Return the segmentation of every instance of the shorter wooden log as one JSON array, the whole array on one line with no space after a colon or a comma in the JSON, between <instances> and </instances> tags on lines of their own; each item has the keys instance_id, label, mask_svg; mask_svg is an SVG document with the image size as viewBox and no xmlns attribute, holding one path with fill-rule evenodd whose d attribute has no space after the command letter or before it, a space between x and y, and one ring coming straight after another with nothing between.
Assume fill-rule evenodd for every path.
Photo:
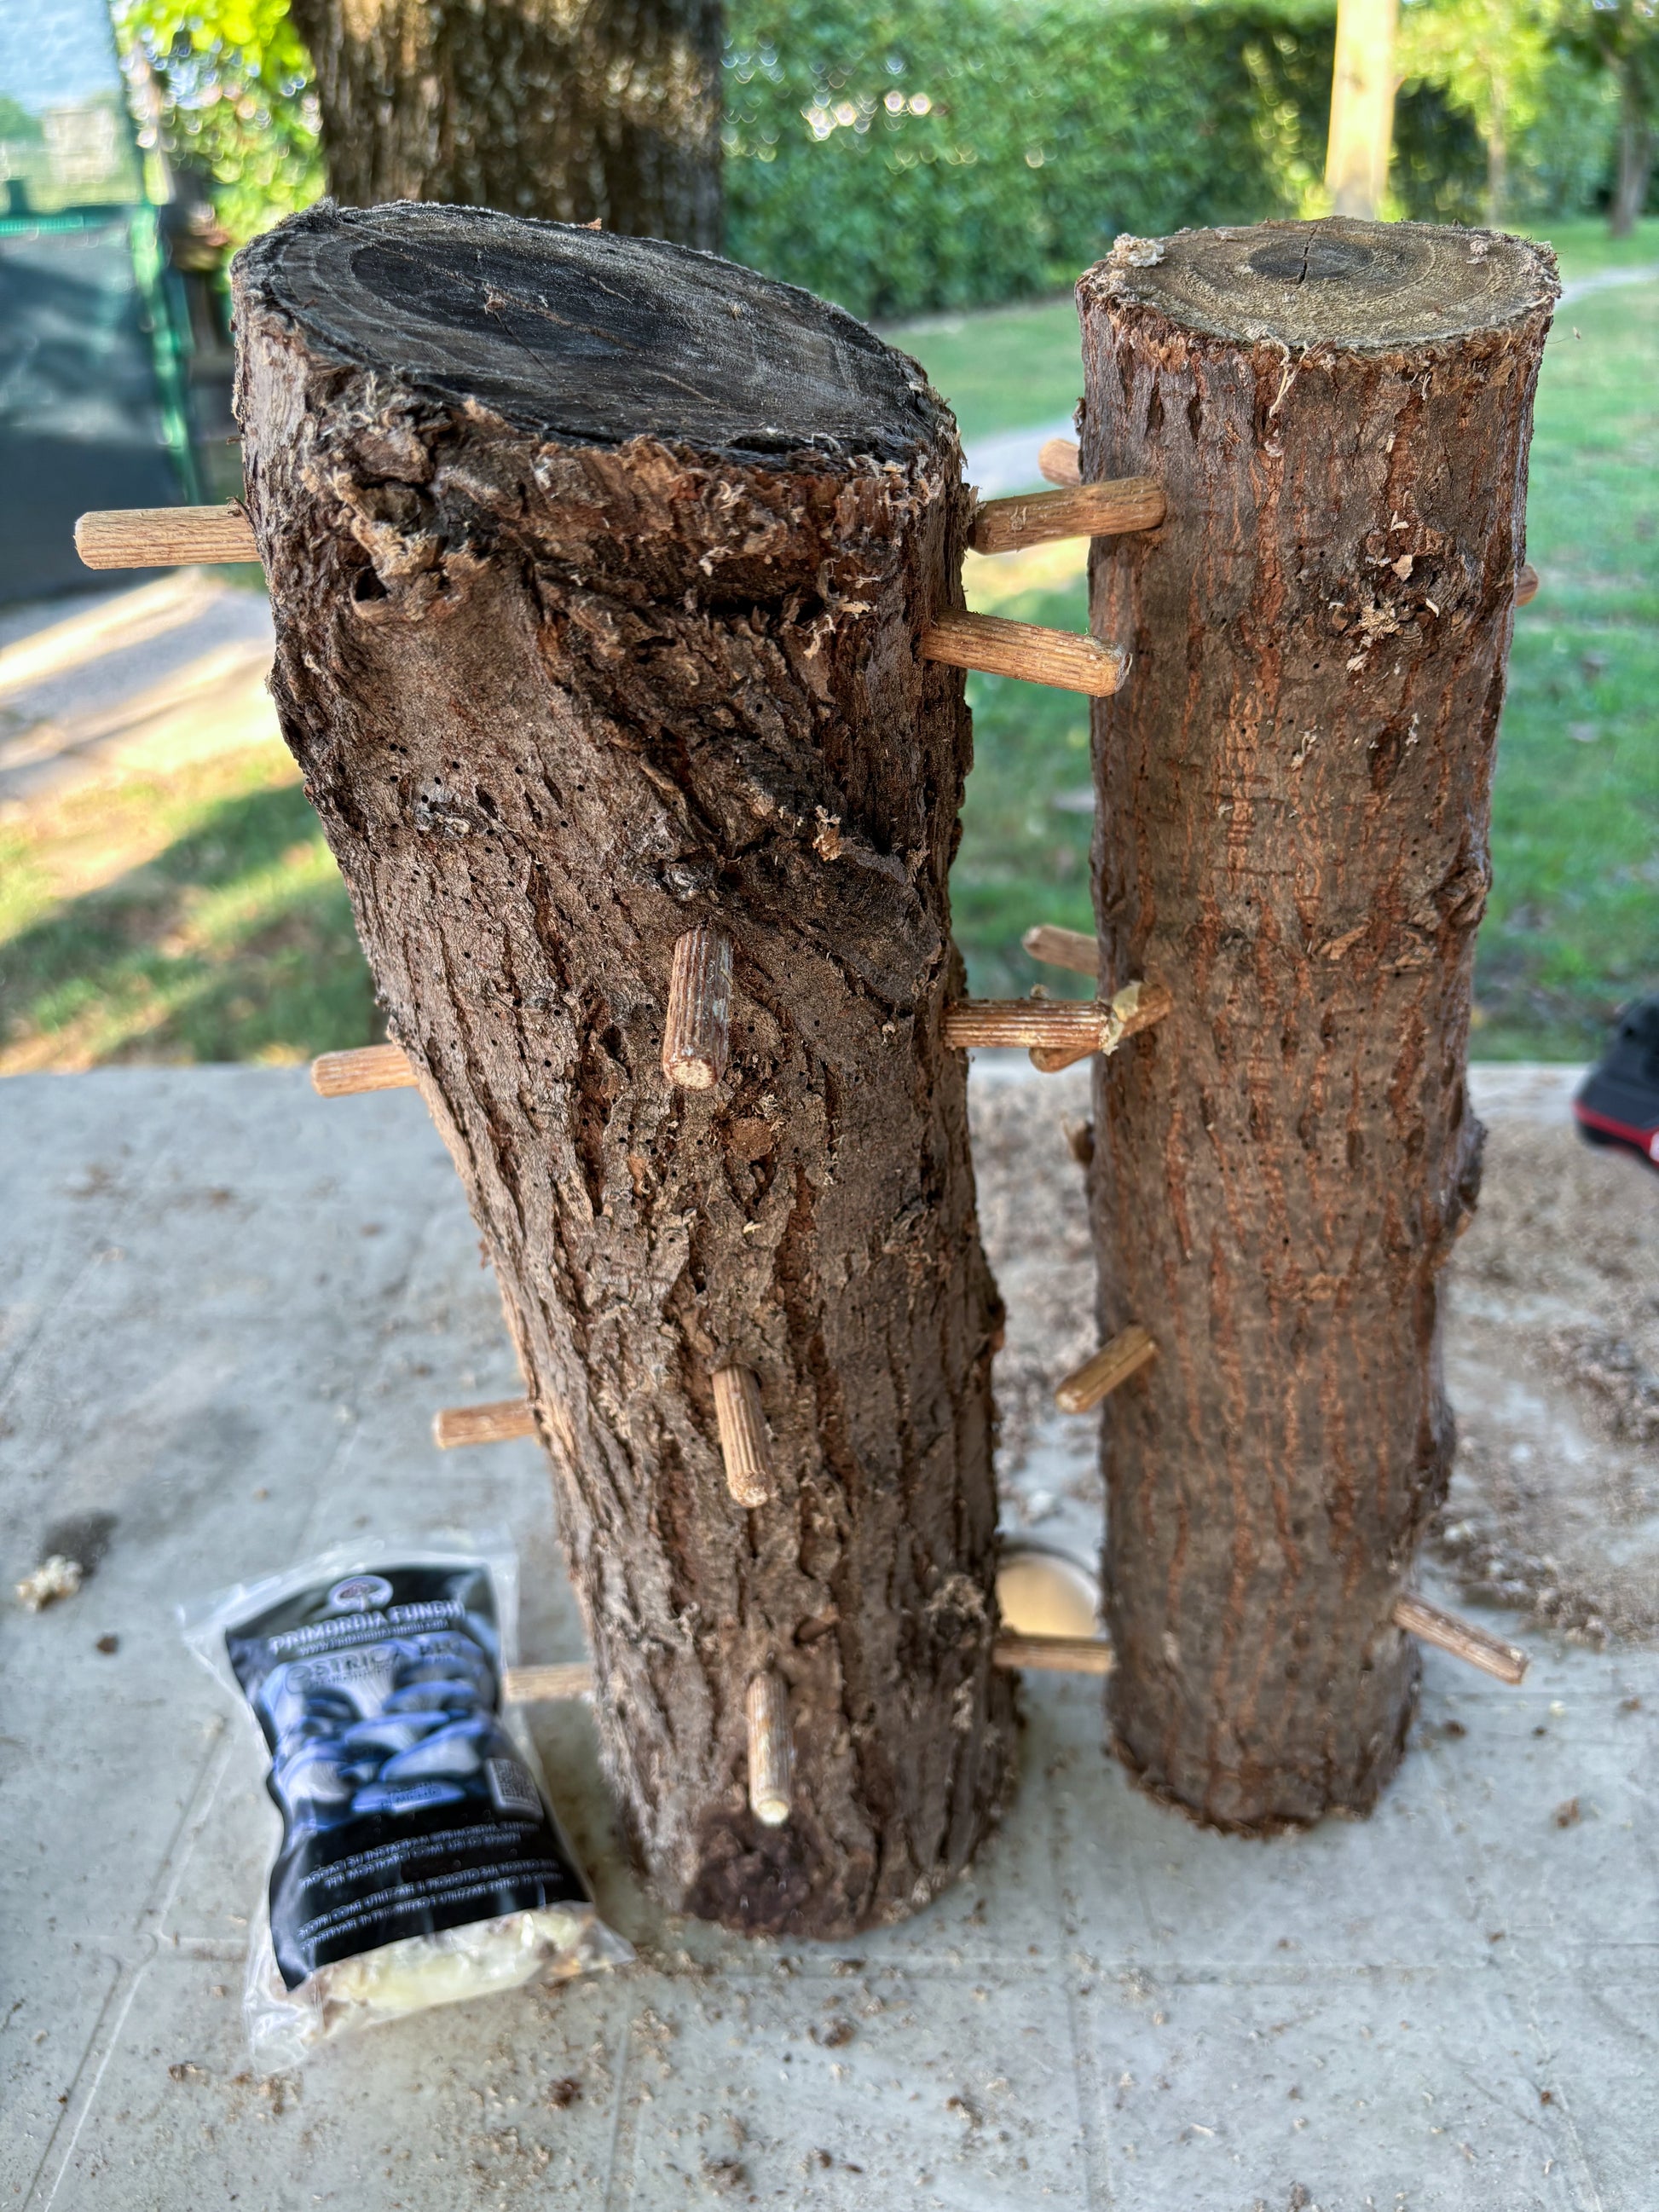
<instances>
[{"instance_id":1,"label":"shorter wooden log","mask_svg":"<svg viewBox=\"0 0 1659 2212\"><path fill-rule=\"evenodd\" d=\"M1401 1593L1394 1604L1390 1616L1395 1626L1511 1686L1521 1684L1529 1666L1529 1655L1414 1595Z\"/></svg>"},{"instance_id":2,"label":"shorter wooden log","mask_svg":"<svg viewBox=\"0 0 1659 2212\"><path fill-rule=\"evenodd\" d=\"M730 1364L714 1370L711 1378L727 1489L737 1504L749 1510L766 1504L775 1493L768 1436L757 1376L745 1367Z\"/></svg>"},{"instance_id":3,"label":"shorter wooden log","mask_svg":"<svg viewBox=\"0 0 1659 2212\"><path fill-rule=\"evenodd\" d=\"M763 1825L778 1827L787 1821L791 1808L793 1753L787 1690L781 1676L770 1670L750 1680L745 1699L748 1751L748 1794L751 1810Z\"/></svg>"},{"instance_id":4,"label":"shorter wooden log","mask_svg":"<svg viewBox=\"0 0 1659 2212\"><path fill-rule=\"evenodd\" d=\"M1154 1024L1170 1011L1174 1001L1165 987L1139 980L1125 987L1109 1001L1109 1012L1116 1018L1116 1030L1109 1033L1100 1049L1104 1052L1113 1051L1124 1039ZM1031 1063L1040 1073L1055 1073L1087 1054L1061 1047L1036 1047L1030 1052Z\"/></svg>"},{"instance_id":5,"label":"shorter wooden log","mask_svg":"<svg viewBox=\"0 0 1659 2212\"><path fill-rule=\"evenodd\" d=\"M416 1086L416 1079L412 1064L400 1045L386 1044L323 1054L311 1062L311 1078L313 1088L319 1096L330 1097Z\"/></svg>"},{"instance_id":6,"label":"shorter wooden log","mask_svg":"<svg viewBox=\"0 0 1659 2212\"><path fill-rule=\"evenodd\" d=\"M1075 441L1058 435L1045 441L1038 451L1038 470L1047 481L1058 486L1073 487L1081 483L1079 445Z\"/></svg>"},{"instance_id":7,"label":"shorter wooden log","mask_svg":"<svg viewBox=\"0 0 1659 2212\"><path fill-rule=\"evenodd\" d=\"M691 1090L712 1089L724 1075L728 1060L732 954L730 940L718 929L701 924L678 939L674 947L662 1052L662 1070L670 1082Z\"/></svg>"},{"instance_id":8,"label":"shorter wooden log","mask_svg":"<svg viewBox=\"0 0 1659 2212\"><path fill-rule=\"evenodd\" d=\"M533 1411L527 1399L519 1399L444 1408L434 1414L432 1425L433 1439L437 1448L445 1450L534 1436L536 1431Z\"/></svg>"},{"instance_id":9,"label":"shorter wooden log","mask_svg":"<svg viewBox=\"0 0 1659 2212\"><path fill-rule=\"evenodd\" d=\"M1022 940L1023 947L1032 959L1094 978L1098 976L1099 961L1098 940L1093 934L1052 925L1038 924L1025 932Z\"/></svg>"},{"instance_id":10,"label":"shorter wooden log","mask_svg":"<svg viewBox=\"0 0 1659 2212\"><path fill-rule=\"evenodd\" d=\"M1110 696L1122 687L1129 665L1129 654L1090 636L976 613L954 612L941 616L923 631L921 646L922 658L963 669L1012 677L1097 696Z\"/></svg>"},{"instance_id":11,"label":"shorter wooden log","mask_svg":"<svg viewBox=\"0 0 1659 2212\"><path fill-rule=\"evenodd\" d=\"M524 1666L503 1669L501 1682L503 1698L508 1703L551 1702L591 1697L595 1686L595 1671L590 1661L574 1662Z\"/></svg>"},{"instance_id":12,"label":"shorter wooden log","mask_svg":"<svg viewBox=\"0 0 1659 2212\"><path fill-rule=\"evenodd\" d=\"M1133 477L1064 489L1048 493L994 500L978 507L969 538L973 550L986 556L1011 552L1032 545L1070 538L1102 537L1151 529L1164 520L1165 502L1162 489L1150 477Z\"/></svg>"},{"instance_id":13,"label":"shorter wooden log","mask_svg":"<svg viewBox=\"0 0 1659 2212\"><path fill-rule=\"evenodd\" d=\"M239 504L232 501L222 507L187 507L91 512L82 516L76 525L75 544L82 563L94 570L207 563L257 562L260 557L248 516Z\"/></svg>"},{"instance_id":14,"label":"shorter wooden log","mask_svg":"<svg viewBox=\"0 0 1659 2212\"><path fill-rule=\"evenodd\" d=\"M1517 573L1515 597L1515 602L1517 608L1528 605L1538 595L1540 581L1537 570L1528 562L1522 565Z\"/></svg>"},{"instance_id":15,"label":"shorter wooden log","mask_svg":"<svg viewBox=\"0 0 1659 2212\"><path fill-rule=\"evenodd\" d=\"M1056 1388L1055 1401L1062 1412L1081 1414L1092 1409L1115 1389L1157 1357L1157 1346L1147 1331L1136 1323L1116 1334Z\"/></svg>"}]
</instances>

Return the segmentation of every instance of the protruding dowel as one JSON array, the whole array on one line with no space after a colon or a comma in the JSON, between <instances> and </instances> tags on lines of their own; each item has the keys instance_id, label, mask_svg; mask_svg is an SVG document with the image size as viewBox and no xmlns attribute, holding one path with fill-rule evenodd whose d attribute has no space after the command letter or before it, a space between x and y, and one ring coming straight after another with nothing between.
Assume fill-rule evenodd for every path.
<instances>
[{"instance_id":1,"label":"protruding dowel","mask_svg":"<svg viewBox=\"0 0 1659 2212\"><path fill-rule=\"evenodd\" d=\"M1113 1671L1114 1654L1110 1642L1103 1638L1051 1636L1025 1636L1006 1632L997 1638L993 1652L994 1663L1000 1668L1070 1673L1103 1676Z\"/></svg>"},{"instance_id":2,"label":"protruding dowel","mask_svg":"<svg viewBox=\"0 0 1659 2212\"><path fill-rule=\"evenodd\" d=\"M519 1399L444 1408L434 1414L432 1425L433 1442L441 1450L520 1438L536 1434L532 1407L527 1399Z\"/></svg>"},{"instance_id":3,"label":"protruding dowel","mask_svg":"<svg viewBox=\"0 0 1659 2212\"><path fill-rule=\"evenodd\" d=\"M1090 636L981 614L953 612L941 616L921 634L922 658L973 671L1003 675L1097 696L1115 694L1127 678L1129 654Z\"/></svg>"},{"instance_id":4,"label":"protruding dowel","mask_svg":"<svg viewBox=\"0 0 1659 2212\"><path fill-rule=\"evenodd\" d=\"M1092 1000L1054 1001L1036 999L1017 1000L965 1000L948 1006L944 1014L943 1037L947 1048L1051 1046L1064 1048L1079 1056L1103 1049L1111 1029L1110 1010Z\"/></svg>"},{"instance_id":5,"label":"protruding dowel","mask_svg":"<svg viewBox=\"0 0 1659 2212\"><path fill-rule=\"evenodd\" d=\"M403 1048L392 1043L324 1054L311 1062L311 1078L314 1090L322 1097L331 1097L415 1086L417 1080L412 1066Z\"/></svg>"},{"instance_id":6,"label":"protruding dowel","mask_svg":"<svg viewBox=\"0 0 1659 2212\"><path fill-rule=\"evenodd\" d=\"M671 1082L692 1090L707 1090L717 1084L725 1073L729 1052L732 945L723 933L702 924L678 939L674 948L662 1053L662 1070Z\"/></svg>"},{"instance_id":7,"label":"protruding dowel","mask_svg":"<svg viewBox=\"0 0 1659 2212\"><path fill-rule=\"evenodd\" d=\"M1109 1009L1117 1026L1108 1033L1100 1050L1113 1051L1125 1038L1152 1025L1172 1010L1173 997L1163 985L1137 980L1113 996ZM1044 1073L1057 1073L1087 1054L1084 1052L1057 1047L1034 1047L1030 1054L1033 1066Z\"/></svg>"},{"instance_id":8,"label":"protruding dowel","mask_svg":"<svg viewBox=\"0 0 1659 2212\"><path fill-rule=\"evenodd\" d=\"M756 1817L767 1826L782 1826L790 1814L793 1755L787 1692L781 1677L771 1671L756 1676L749 1685L746 1698L749 1801Z\"/></svg>"},{"instance_id":9,"label":"protruding dowel","mask_svg":"<svg viewBox=\"0 0 1659 2212\"><path fill-rule=\"evenodd\" d=\"M747 1368L730 1364L714 1370L711 1379L727 1488L735 1502L746 1509L758 1508L775 1495L768 1437L757 1376Z\"/></svg>"},{"instance_id":10,"label":"protruding dowel","mask_svg":"<svg viewBox=\"0 0 1659 2212\"><path fill-rule=\"evenodd\" d=\"M1058 435L1045 441L1038 452L1038 470L1048 482L1061 487L1077 486L1081 483L1079 447L1076 441Z\"/></svg>"},{"instance_id":11,"label":"protruding dowel","mask_svg":"<svg viewBox=\"0 0 1659 2212\"><path fill-rule=\"evenodd\" d=\"M507 1703L552 1702L591 1697L595 1685L595 1672L590 1661L567 1663L524 1666L502 1670L502 1694Z\"/></svg>"},{"instance_id":12,"label":"protruding dowel","mask_svg":"<svg viewBox=\"0 0 1659 2212\"><path fill-rule=\"evenodd\" d=\"M1521 1684L1529 1664L1528 1654L1413 1595L1402 1593L1393 1605L1391 1618L1395 1626L1511 1686Z\"/></svg>"},{"instance_id":13,"label":"protruding dowel","mask_svg":"<svg viewBox=\"0 0 1659 2212\"><path fill-rule=\"evenodd\" d=\"M1090 1411L1117 1387L1157 1357L1157 1346L1148 1332L1136 1323L1119 1333L1059 1385L1055 1392L1056 1404L1066 1413L1082 1413Z\"/></svg>"},{"instance_id":14,"label":"protruding dowel","mask_svg":"<svg viewBox=\"0 0 1659 2212\"><path fill-rule=\"evenodd\" d=\"M204 563L256 562L260 558L251 525L242 507L233 502L222 507L188 507L91 512L82 516L76 525L75 544L83 564L96 570Z\"/></svg>"},{"instance_id":15,"label":"protruding dowel","mask_svg":"<svg viewBox=\"0 0 1659 2212\"><path fill-rule=\"evenodd\" d=\"M1538 572L1531 563L1523 563L1517 573L1515 594L1515 603L1517 607L1526 606L1537 596L1540 581Z\"/></svg>"},{"instance_id":16,"label":"protruding dowel","mask_svg":"<svg viewBox=\"0 0 1659 2212\"><path fill-rule=\"evenodd\" d=\"M1073 487L1048 493L994 500L981 505L975 516L969 543L976 552L988 556L1018 550L1030 545L1070 538L1101 537L1150 529L1163 520L1166 507L1162 489L1152 478L1135 477Z\"/></svg>"},{"instance_id":17,"label":"protruding dowel","mask_svg":"<svg viewBox=\"0 0 1659 2212\"><path fill-rule=\"evenodd\" d=\"M1052 925L1039 924L1026 931L1022 940L1024 948L1032 959L1094 978L1098 975L1099 960L1098 940L1094 934Z\"/></svg>"}]
</instances>

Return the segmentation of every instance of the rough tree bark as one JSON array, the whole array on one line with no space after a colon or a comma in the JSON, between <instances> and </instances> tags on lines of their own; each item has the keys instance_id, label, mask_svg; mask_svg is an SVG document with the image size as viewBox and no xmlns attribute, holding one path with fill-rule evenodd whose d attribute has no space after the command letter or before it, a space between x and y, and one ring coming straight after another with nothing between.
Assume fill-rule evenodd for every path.
<instances>
[{"instance_id":1,"label":"rough tree bark","mask_svg":"<svg viewBox=\"0 0 1659 2212\"><path fill-rule=\"evenodd\" d=\"M1474 940L1488 887L1489 787L1522 535L1533 390L1556 289L1548 251L1489 234L1336 220L1121 240L1079 284L1085 357L1085 479L1144 472L1164 485L1169 519L1157 533L1097 544L1091 568L1093 629L1135 653L1128 686L1094 708L1103 992L1144 975L1173 991L1175 1013L1098 1070L1092 1192L1104 1330L1145 1323L1162 1356L1106 1408L1109 1616L1118 1660L1108 1704L1120 1753L1149 1788L1218 1826L1261 1831L1370 1807L1398 1759L1415 1698L1415 1652L1388 1618L1427 1516L1443 1494L1452 1439L1437 1347L1438 1273L1477 1189L1481 1135L1464 1091Z\"/></svg>"},{"instance_id":2,"label":"rough tree bark","mask_svg":"<svg viewBox=\"0 0 1659 2212\"><path fill-rule=\"evenodd\" d=\"M917 660L922 621L959 598L967 509L954 425L915 368L840 311L709 257L580 230L410 205L363 213L313 210L246 249L234 274L249 495L277 623L275 699L349 888L393 1035L409 1050L490 1251L558 1488L561 1534L593 1641L604 1756L641 1857L670 1904L739 1925L823 1935L902 1915L961 1869L997 1804L1009 1762L1009 1692L991 1667L994 1519L988 1367L1000 1310L976 1234L962 1056L940 1046L941 1011L962 978L949 935L946 881L970 738L960 675ZM659 1065L674 945L697 923L723 931L734 948L730 1070L711 1090L671 1089ZM744 1802L744 1690L769 1664L787 1682L793 1718L796 1806L785 1826L758 1825ZM775 1502L745 1513L723 1480L710 1371L733 1362L757 1376L773 1443Z\"/></svg>"},{"instance_id":3,"label":"rough tree bark","mask_svg":"<svg viewBox=\"0 0 1659 2212\"><path fill-rule=\"evenodd\" d=\"M720 128L722 9L716 0L293 0L293 16L313 57L331 192L362 207L404 198L470 204L719 250L722 227Z\"/></svg>"}]
</instances>

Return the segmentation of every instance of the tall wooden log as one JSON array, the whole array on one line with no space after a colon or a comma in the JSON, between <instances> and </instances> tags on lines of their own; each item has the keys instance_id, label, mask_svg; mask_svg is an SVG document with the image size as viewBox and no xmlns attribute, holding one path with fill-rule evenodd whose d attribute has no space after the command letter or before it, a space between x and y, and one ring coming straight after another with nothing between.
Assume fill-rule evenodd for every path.
<instances>
[{"instance_id":1,"label":"tall wooden log","mask_svg":"<svg viewBox=\"0 0 1659 2212\"><path fill-rule=\"evenodd\" d=\"M244 458L278 635L273 696L349 888L393 1035L408 1052L486 1240L557 1483L561 1534L592 1640L603 1755L640 1857L671 1905L741 1926L824 1936L904 1914L954 1877L981 1835L1009 1767L1009 1690L993 1672L994 1506L988 1369L1000 1309L976 1236L963 1060L940 1036L963 972L949 938L946 879L970 739L961 675L918 657L923 623L961 602L958 568L969 513L952 421L912 365L836 308L690 250L467 210L407 205L360 212L318 207L246 248L234 270ZM707 1089L672 1085L660 1065L675 945L702 924L730 941L729 1062ZM735 1364L759 1379L775 1498L749 1511L727 1490L710 1376ZM795 1765L787 1825L758 1821L747 1800L746 1686L769 1671L787 1689Z\"/></svg>"},{"instance_id":2,"label":"tall wooden log","mask_svg":"<svg viewBox=\"0 0 1659 2212\"><path fill-rule=\"evenodd\" d=\"M1464 1089L1474 940L1488 887L1489 787L1522 533L1533 391L1556 287L1548 251L1486 233L1334 220L1125 240L1079 283L1086 383L1084 479L1146 473L1165 486L1169 517L1155 537L1097 544L1091 561L1094 629L1133 648L1133 685L1094 707L1102 989L1151 973L1175 994L1169 1018L1097 1068L1092 1188L1103 1335L1143 1322L1161 1358L1104 1413L1112 1721L1121 1753L1149 1787L1218 1826L1261 1831L1370 1807L1398 1759L1414 1699L1416 1656L1389 1615L1426 1517L1443 1492L1453 1433L1438 1372L1438 1274L1478 1186L1481 1134Z\"/></svg>"}]
</instances>

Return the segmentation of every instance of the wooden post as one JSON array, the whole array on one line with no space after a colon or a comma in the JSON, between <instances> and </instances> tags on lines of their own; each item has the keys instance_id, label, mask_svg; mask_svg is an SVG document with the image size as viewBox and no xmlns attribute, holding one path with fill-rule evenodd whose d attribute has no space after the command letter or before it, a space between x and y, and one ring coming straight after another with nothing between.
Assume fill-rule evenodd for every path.
<instances>
[{"instance_id":1,"label":"wooden post","mask_svg":"<svg viewBox=\"0 0 1659 2212\"><path fill-rule=\"evenodd\" d=\"M1001 1798L1011 1753L1011 1689L992 1668L995 1519L988 1368L1000 1313L976 1235L962 1058L944 1044L944 1008L963 991L945 889L970 740L961 674L918 657L922 626L961 607L960 561L971 514L954 425L908 362L842 313L733 264L655 242L421 204L357 211L321 204L258 239L234 267L243 457L277 633L273 697L350 892L381 1000L466 1186L556 1467L559 1526L596 1659L600 1746L623 1822L665 1904L742 1927L822 1936L896 1918L956 1878ZM703 930L730 943L733 979L724 1076L703 1090L666 1080L661 1062L677 945ZM726 1362L762 1373L785 1501L749 1516L727 1488L708 1374ZM787 1652L796 1765L790 1820L771 1829L747 1805L744 1693L775 1652Z\"/></svg>"},{"instance_id":2,"label":"wooden post","mask_svg":"<svg viewBox=\"0 0 1659 2212\"><path fill-rule=\"evenodd\" d=\"M1325 181L1336 216L1372 220L1381 214L1388 188L1395 85L1394 55L1399 0L1338 0L1336 38Z\"/></svg>"},{"instance_id":3,"label":"wooden post","mask_svg":"<svg viewBox=\"0 0 1659 2212\"><path fill-rule=\"evenodd\" d=\"M1105 1413L1107 1618L1118 1659L1108 1703L1120 1751L1152 1790L1218 1826L1260 1832L1370 1806L1398 1759L1414 1695L1415 1651L1380 1625L1448 1474L1453 1430L1438 1379L1438 1274L1478 1187L1480 1136L1464 1086L1474 932L1486 899L1492 758L1521 555L1531 398L1556 288L1547 250L1458 229L1328 221L1128 241L1080 283L1086 392L1085 476L1153 475L1170 498L1157 544L1126 537L1091 550L1091 622L1135 651L1135 683L1094 710L1102 981L1152 973L1172 992L1174 1010L1136 1050L1097 1062L1091 1187L1104 1327L1145 1324L1161 1357Z\"/></svg>"}]
</instances>

